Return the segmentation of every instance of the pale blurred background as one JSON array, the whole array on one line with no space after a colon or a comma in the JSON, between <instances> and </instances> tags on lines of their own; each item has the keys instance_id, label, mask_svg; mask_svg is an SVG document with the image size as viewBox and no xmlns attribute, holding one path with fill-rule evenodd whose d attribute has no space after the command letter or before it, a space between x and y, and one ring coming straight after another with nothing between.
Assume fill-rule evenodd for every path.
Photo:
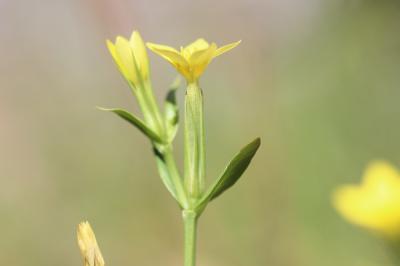
<instances>
[{"instance_id":1,"label":"pale blurred background","mask_svg":"<svg viewBox=\"0 0 400 266\"><path fill-rule=\"evenodd\" d=\"M137 105L106 50L105 41L119 35L129 36L133 29L138 29L146 41L181 46L201 36L220 45L241 39L242 45L215 60L201 79L205 94L208 158L208 181L213 180L239 148L258 135L262 138L262 147L245 175L236 186L210 205L200 220L199 266L275 265L280 266L351 266L394 265L388 252L380 241L367 233L346 223L331 207L331 192L339 184L358 181L366 164L372 159L383 158L400 167L400 89L400 1L300 0L141 1L133 0L0 0L0 265L36 266L63 266L82 265L75 238L76 224L86 219L91 222L108 265L158 265L171 266L182 265L182 226L178 208L159 180L148 142L138 131L111 114L95 110L95 106L124 107L138 113ZM170 82L175 76L174 68L151 53L152 78L158 99L162 99ZM182 141L180 134L176 144L177 156L181 159Z\"/></svg>"}]
</instances>

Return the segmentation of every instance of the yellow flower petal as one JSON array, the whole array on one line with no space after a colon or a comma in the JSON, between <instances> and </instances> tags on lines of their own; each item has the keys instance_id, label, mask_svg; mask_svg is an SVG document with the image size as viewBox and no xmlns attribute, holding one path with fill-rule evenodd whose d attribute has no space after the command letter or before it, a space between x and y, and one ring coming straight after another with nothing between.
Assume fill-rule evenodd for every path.
<instances>
[{"instance_id":1,"label":"yellow flower petal","mask_svg":"<svg viewBox=\"0 0 400 266\"><path fill-rule=\"evenodd\" d=\"M400 176L399 172L392 166L386 162L382 161L375 161L370 163L367 168L364 175L363 182L367 187L376 188L382 187L383 188L387 186L394 188L400 188L400 180L399 176Z\"/></svg>"},{"instance_id":2,"label":"yellow flower petal","mask_svg":"<svg viewBox=\"0 0 400 266\"><path fill-rule=\"evenodd\" d=\"M121 73L126 79L128 78L128 74L125 67L123 65L116 51L116 47L115 46L111 41L107 40L107 46L109 51L113 58L116 65L117 65L118 69Z\"/></svg>"},{"instance_id":3,"label":"yellow flower petal","mask_svg":"<svg viewBox=\"0 0 400 266\"><path fill-rule=\"evenodd\" d=\"M173 48L168 46L151 43L147 43L147 47L151 50L165 59L172 64L175 65L177 64L187 66L187 62L177 50Z\"/></svg>"},{"instance_id":4,"label":"yellow flower petal","mask_svg":"<svg viewBox=\"0 0 400 266\"><path fill-rule=\"evenodd\" d=\"M217 49L215 54L214 57L216 57L226 52L227 52L232 49L239 45L241 42L242 41L238 41L227 45L225 45Z\"/></svg>"},{"instance_id":5,"label":"yellow flower petal","mask_svg":"<svg viewBox=\"0 0 400 266\"><path fill-rule=\"evenodd\" d=\"M365 212L363 206L363 197L362 193L359 188L359 187L351 185L347 185L340 188L334 193L333 200L334 205L337 210L345 217L352 222L359 225L363 225L363 217Z\"/></svg>"},{"instance_id":6,"label":"yellow flower petal","mask_svg":"<svg viewBox=\"0 0 400 266\"><path fill-rule=\"evenodd\" d=\"M129 42L132 50L134 54L134 58L135 60L140 73L141 74L143 79L147 79L149 75L149 62L147 53L146 48L142 39L138 31L133 31Z\"/></svg>"},{"instance_id":7,"label":"yellow flower petal","mask_svg":"<svg viewBox=\"0 0 400 266\"><path fill-rule=\"evenodd\" d=\"M189 73L189 65L187 61L178 51L173 48L168 46L150 43L147 43L147 47L151 50L165 59L173 65L180 73L186 77L186 78L190 76Z\"/></svg>"},{"instance_id":8,"label":"yellow flower petal","mask_svg":"<svg viewBox=\"0 0 400 266\"><path fill-rule=\"evenodd\" d=\"M115 47L114 43L113 43L109 40L107 40L106 43L108 49L114 60L114 61L119 69L122 70L122 64L120 60L116 51L116 47Z\"/></svg>"},{"instance_id":9,"label":"yellow flower petal","mask_svg":"<svg viewBox=\"0 0 400 266\"><path fill-rule=\"evenodd\" d=\"M161 56L172 64L186 79L189 83L196 82L204 71L213 58L232 49L237 46L241 41L226 45L218 49L215 43L210 44L206 41L201 38L192 43L185 47L181 47L180 52L171 47L157 44L147 43L148 48L154 52Z\"/></svg>"},{"instance_id":10,"label":"yellow flower petal","mask_svg":"<svg viewBox=\"0 0 400 266\"><path fill-rule=\"evenodd\" d=\"M216 50L216 45L217 44L213 43L208 47L208 49L195 52L190 58L190 63L193 73L193 77L194 79L198 79L202 74L205 70L213 58L213 56Z\"/></svg>"},{"instance_id":11,"label":"yellow flower petal","mask_svg":"<svg viewBox=\"0 0 400 266\"><path fill-rule=\"evenodd\" d=\"M183 48L181 48L181 53L188 61L190 58L195 52L205 50L209 48L209 46L208 42L201 38L200 38Z\"/></svg>"},{"instance_id":12,"label":"yellow flower petal","mask_svg":"<svg viewBox=\"0 0 400 266\"><path fill-rule=\"evenodd\" d=\"M338 189L334 194L333 199L333 203L335 207L346 219L355 224L365 227L383 234L389 237L400 237L400 176L397 170L388 163L382 161L378 161L370 164L365 172L362 184L358 186L344 186Z\"/></svg>"},{"instance_id":13,"label":"yellow flower petal","mask_svg":"<svg viewBox=\"0 0 400 266\"><path fill-rule=\"evenodd\" d=\"M116 50L119 60L120 60L123 67L127 76L125 77L129 80L134 84L138 84L138 80L136 75L134 57L131 49L130 44L126 39L120 36L118 36L116 40L116 45L115 43Z\"/></svg>"}]
</instances>

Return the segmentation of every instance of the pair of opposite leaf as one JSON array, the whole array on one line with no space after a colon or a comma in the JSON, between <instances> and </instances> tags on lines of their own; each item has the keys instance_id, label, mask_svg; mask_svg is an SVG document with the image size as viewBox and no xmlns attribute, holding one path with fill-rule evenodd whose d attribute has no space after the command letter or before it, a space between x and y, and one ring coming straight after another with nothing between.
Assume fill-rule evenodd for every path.
<instances>
[{"instance_id":1,"label":"pair of opposite leaf","mask_svg":"<svg viewBox=\"0 0 400 266\"><path fill-rule=\"evenodd\" d=\"M119 70L128 83L138 100L143 112L147 112L146 101L146 95L152 94L150 79L149 63L145 45L137 31L134 31L129 40L119 36L116 39L115 44L107 40L107 45L112 56ZM193 83L197 84L199 78L213 58L218 56L232 49L238 45L240 41L223 46L219 48L215 43L208 44L204 39L199 39L185 47L181 47L179 51L169 46L147 43L148 48L165 59L175 67L179 73L183 75L188 84ZM120 109L110 109L100 108L100 109L113 112L130 123L142 132L152 141L157 159L162 162L162 151L163 147L170 145L174 138L178 127L179 113L175 93L179 85L179 80L176 80L171 87L166 97L164 115L161 128L151 127L149 121L142 120L127 111ZM196 208L200 211L203 210L207 203L221 194L230 187L239 179L250 163L260 145L260 139L257 138L239 151L225 169L223 173L214 183L202 196L198 201ZM164 183L172 195L177 199L173 185L169 182L169 178L162 178ZM159 165L159 170L163 175L163 164Z\"/></svg>"},{"instance_id":2,"label":"pair of opposite leaf","mask_svg":"<svg viewBox=\"0 0 400 266\"><path fill-rule=\"evenodd\" d=\"M203 197L198 205L199 211L203 210L207 204L207 203L218 196L235 183L240 177L247 167L258 148L260 144L259 139L256 139L241 150L238 155L235 156L226 169L223 174ZM84 266L104 266L105 263L97 243L95 235L89 223L87 221L79 224L77 232L78 245L81 251L82 257L84 262Z\"/></svg>"}]
</instances>

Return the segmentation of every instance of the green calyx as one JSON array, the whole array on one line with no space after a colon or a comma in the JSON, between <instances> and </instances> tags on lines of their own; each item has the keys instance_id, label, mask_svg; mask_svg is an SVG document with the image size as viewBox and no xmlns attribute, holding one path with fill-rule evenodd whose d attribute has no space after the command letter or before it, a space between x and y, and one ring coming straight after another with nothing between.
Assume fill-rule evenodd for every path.
<instances>
[{"instance_id":1,"label":"green calyx","mask_svg":"<svg viewBox=\"0 0 400 266\"><path fill-rule=\"evenodd\" d=\"M184 158L184 182L186 191L190 200L191 205L195 205L197 200L200 198L204 190L205 182L205 145L204 122L203 99L202 91L197 83L190 83L187 87L185 97L185 113L184 140L185 147Z\"/></svg>"}]
</instances>

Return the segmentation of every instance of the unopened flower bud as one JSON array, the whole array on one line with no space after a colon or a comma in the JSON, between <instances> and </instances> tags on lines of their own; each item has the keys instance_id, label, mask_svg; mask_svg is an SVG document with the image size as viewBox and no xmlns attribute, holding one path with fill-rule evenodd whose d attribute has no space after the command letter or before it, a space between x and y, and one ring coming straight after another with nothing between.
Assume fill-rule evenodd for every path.
<instances>
[{"instance_id":1,"label":"unopened flower bud","mask_svg":"<svg viewBox=\"0 0 400 266\"><path fill-rule=\"evenodd\" d=\"M105 263L97 243L95 235L88 221L82 222L78 225L77 233L77 237L78 243L84 262L84 266L104 266Z\"/></svg>"}]
</instances>

